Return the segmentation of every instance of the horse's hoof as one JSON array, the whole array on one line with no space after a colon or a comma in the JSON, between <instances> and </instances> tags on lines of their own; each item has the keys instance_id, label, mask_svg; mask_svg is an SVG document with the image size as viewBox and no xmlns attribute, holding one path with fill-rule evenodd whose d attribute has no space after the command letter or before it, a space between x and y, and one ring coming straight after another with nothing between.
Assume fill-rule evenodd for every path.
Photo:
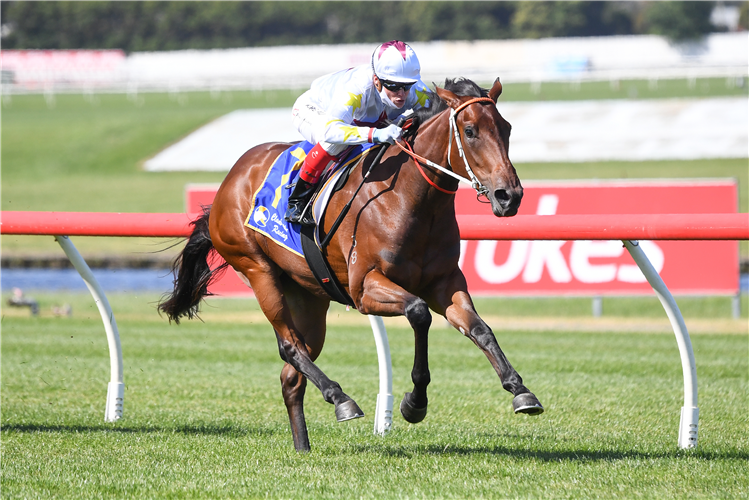
<instances>
[{"instance_id":1,"label":"horse's hoof","mask_svg":"<svg viewBox=\"0 0 749 500\"><path fill-rule=\"evenodd\" d=\"M515 413L522 413L533 416L534 415L539 415L544 412L544 408L536 397L536 396L531 393L524 393L516 396L513 400L513 408Z\"/></svg>"},{"instance_id":2,"label":"horse's hoof","mask_svg":"<svg viewBox=\"0 0 749 500\"><path fill-rule=\"evenodd\" d=\"M427 413L427 408L426 404L423 408L417 408L411 405L408 400L412 393L405 393L404 397L401 402L400 407L400 411L403 417L407 422L415 424L421 422L425 417Z\"/></svg>"},{"instance_id":3,"label":"horse's hoof","mask_svg":"<svg viewBox=\"0 0 749 500\"><path fill-rule=\"evenodd\" d=\"M341 422L357 418L364 417L364 413L359 407L353 400L348 400L336 406L335 411L336 417L338 422Z\"/></svg>"}]
</instances>

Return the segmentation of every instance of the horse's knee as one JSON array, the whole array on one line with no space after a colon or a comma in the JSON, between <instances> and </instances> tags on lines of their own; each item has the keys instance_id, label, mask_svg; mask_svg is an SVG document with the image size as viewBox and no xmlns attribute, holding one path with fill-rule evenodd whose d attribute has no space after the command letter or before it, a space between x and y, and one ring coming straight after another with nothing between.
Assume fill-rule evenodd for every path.
<instances>
[{"instance_id":1,"label":"horse's knee","mask_svg":"<svg viewBox=\"0 0 749 500\"><path fill-rule=\"evenodd\" d=\"M406 306L404 313L410 324L414 330L428 330L431 324L432 318L427 303L422 299L417 297Z\"/></svg>"}]
</instances>

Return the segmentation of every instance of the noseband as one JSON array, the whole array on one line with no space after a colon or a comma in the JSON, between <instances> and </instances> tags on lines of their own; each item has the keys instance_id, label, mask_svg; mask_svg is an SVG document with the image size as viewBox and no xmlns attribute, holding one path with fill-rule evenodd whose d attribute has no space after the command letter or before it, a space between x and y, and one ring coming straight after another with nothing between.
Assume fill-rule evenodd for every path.
<instances>
[{"instance_id":1,"label":"noseband","mask_svg":"<svg viewBox=\"0 0 749 500\"><path fill-rule=\"evenodd\" d=\"M460 136L457 124L457 114L465 108L470 105L477 102L488 102L494 104L493 99L486 97L482 97L469 100L457 107L450 110L449 123L450 128L447 157L448 161L448 167L452 168L450 161L452 143L454 134L457 149L464 162L465 168L469 178L466 178L457 174L451 170L433 162L416 154L405 140L406 148L399 141L395 144L414 159L423 177L433 186L439 190L446 193L454 194L457 191L450 191L440 188L432 181L428 178L421 167L420 163L423 163L438 170L443 172L459 181L469 183L477 193L477 197L484 196L488 199L488 189L478 179L475 175L470 166L465 155Z\"/></svg>"}]
</instances>

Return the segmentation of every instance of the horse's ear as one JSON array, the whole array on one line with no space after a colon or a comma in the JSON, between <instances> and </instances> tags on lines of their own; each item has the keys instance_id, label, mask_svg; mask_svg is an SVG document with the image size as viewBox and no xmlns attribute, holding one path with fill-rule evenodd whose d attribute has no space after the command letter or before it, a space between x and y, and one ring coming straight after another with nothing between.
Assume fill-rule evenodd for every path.
<instances>
[{"instance_id":1,"label":"horse's ear","mask_svg":"<svg viewBox=\"0 0 749 500\"><path fill-rule=\"evenodd\" d=\"M444 101L452 108L456 108L460 106L461 102L457 95L450 91L446 89L435 86L435 90L438 96Z\"/></svg>"},{"instance_id":2,"label":"horse's ear","mask_svg":"<svg viewBox=\"0 0 749 500\"><path fill-rule=\"evenodd\" d=\"M499 78L497 78L489 92L489 97L496 102L499 96L501 95L502 91L502 85Z\"/></svg>"}]
</instances>

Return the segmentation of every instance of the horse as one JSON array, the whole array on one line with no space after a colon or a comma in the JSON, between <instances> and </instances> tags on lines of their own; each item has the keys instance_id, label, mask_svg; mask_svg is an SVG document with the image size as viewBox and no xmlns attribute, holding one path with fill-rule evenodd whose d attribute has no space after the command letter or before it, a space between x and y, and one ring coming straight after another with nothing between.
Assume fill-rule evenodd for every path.
<instances>
[{"instance_id":1,"label":"horse","mask_svg":"<svg viewBox=\"0 0 749 500\"><path fill-rule=\"evenodd\" d=\"M428 336L432 318L430 310L440 315L484 352L500 379L502 387L513 395L513 411L535 416L545 410L503 353L490 327L477 314L459 266L460 238L454 203L459 179L468 177L478 193L487 196L494 216L505 217L516 215L524 191L508 153L511 125L500 115L496 103L503 89L498 77L489 91L464 78L447 79L443 88L436 86L430 105L415 112L417 130L398 149L390 147L370 172L372 154L353 170L343 188L331 196L326 214L319 224L321 232L328 232L342 207L353 199L351 207L323 251L334 274L361 314L406 317L414 332L415 350L412 372L413 391L405 393L399 409L406 422L417 423L426 417L430 376L428 361ZM252 289L264 314L274 329L283 366L280 378L295 448L301 452L310 450L303 404L308 379L320 390L325 401L334 405L338 422L364 416L357 404L314 363L322 350L326 335L326 316L331 298L315 279L306 260L244 225L252 197L264 179L271 164L291 143L266 143L248 150L234 165L219 188L212 205L196 220L185 247L174 263L174 291L164 296L157 307L172 321L196 317L209 284L225 266L231 266ZM226 262L212 269L216 251Z\"/></svg>"}]
</instances>

